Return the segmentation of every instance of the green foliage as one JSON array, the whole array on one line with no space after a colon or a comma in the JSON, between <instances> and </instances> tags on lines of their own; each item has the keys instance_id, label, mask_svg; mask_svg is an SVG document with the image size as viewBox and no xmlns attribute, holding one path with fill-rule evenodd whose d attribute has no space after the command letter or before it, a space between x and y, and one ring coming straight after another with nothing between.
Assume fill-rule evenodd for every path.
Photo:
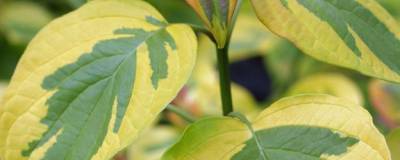
<instances>
[{"instance_id":1,"label":"green foliage","mask_svg":"<svg viewBox=\"0 0 400 160\"><path fill-rule=\"evenodd\" d=\"M53 160L57 159L76 160L96 160L113 159L142 160L164 159L169 160L208 159L241 160L323 160L395 160L399 159L400 93L400 51L400 0L252 0L248 1L236 0L139 0L2 0L0 7L0 160ZM262 59L269 81L261 82L270 87L263 102L256 101L254 88L258 77L238 76L235 70L228 71L229 65L220 57L228 59L235 65L242 65L239 72L254 72L248 68L248 59ZM234 75L240 79L229 84L229 74ZM231 103L235 112L228 115ZM165 107L171 103L175 108Z\"/></svg>"}]
</instances>

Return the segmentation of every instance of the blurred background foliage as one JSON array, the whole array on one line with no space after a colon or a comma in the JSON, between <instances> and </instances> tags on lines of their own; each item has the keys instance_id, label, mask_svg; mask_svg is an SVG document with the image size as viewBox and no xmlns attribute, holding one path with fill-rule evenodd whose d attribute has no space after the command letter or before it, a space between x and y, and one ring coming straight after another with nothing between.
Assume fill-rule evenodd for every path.
<instances>
[{"instance_id":1,"label":"blurred background foliage","mask_svg":"<svg viewBox=\"0 0 400 160\"><path fill-rule=\"evenodd\" d=\"M278 37L269 32L257 19L248 1L244 1L233 35L230 51L233 98L235 109L244 113L250 118L255 115L261 110L281 97L297 94L318 93L329 94L347 99L363 106L373 115L375 123L382 132L387 135L388 142L392 149L394 160L398 160L400 151L400 130L395 128L400 127L400 85L369 78L353 71L319 62L307 56L289 42ZM61 16L77 8L86 2L86 0L0 0L0 95L2 95L10 79L18 61L29 42L39 30L53 19ZM191 79L174 101L173 104L185 110L194 117L199 118L207 116L221 115L218 80L215 56L215 46L207 36L198 32L199 48L198 59ZM150 160L159 159L165 149L174 143L188 123L173 113L166 111L160 117L158 122L151 128L144 132L142 137L131 147L117 155L114 159L123 160L129 159ZM183 0L146 0L161 12L170 23L186 23L196 26L201 26L199 18ZM400 0L378 0L390 13L400 21Z\"/></svg>"}]
</instances>

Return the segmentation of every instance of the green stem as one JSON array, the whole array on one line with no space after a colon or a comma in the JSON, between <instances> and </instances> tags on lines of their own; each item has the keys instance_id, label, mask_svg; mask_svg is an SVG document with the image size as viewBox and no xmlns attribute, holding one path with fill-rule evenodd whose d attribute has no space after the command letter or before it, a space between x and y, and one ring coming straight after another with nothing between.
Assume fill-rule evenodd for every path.
<instances>
[{"instance_id":1,"label":"green stem","mask_svg":"<svg viewBox=\"0 0 400 160\"><path fill-rule=\"evenodd\" d=\"M229 44L226 44L224 48L218 49L217 50L217 57L219 73L220 89L222 103L223 115L226 116L233 111L232 97L231 88L230 76L229 67L229 63L228 52Z\"/></svg>"},{"instance_id":2,"label":"green stem","mask_svg":"<svg viewBox=\"0 0 400 160\"><path fill-rule=\"evenodd\" d=\"M182 109L173 105L169 104L167 107L167 111L168 110L174 113L183 119L190 123L192 123L196 121L194 117L192 117L189 113Z\"/></svg>"},{"instance_id":3,"label":"green stem","mask_svg":"<svg viewBox=\"0 0 400 160\"><path fill-rule=\"evenodd\" d=\"M226 43L223 48L219 48L217 47L217 56L219 75L220 87L220 91L222 104L223 116L227 116L234 111L233 106L232 100L231 85L230 75L229 68L229 61L228 52L231 40L233 30L235 26L237 17L242 3L242 0L238 0L238 1L235 7L235 12L232 18L232 24L229 24L228 29L228 33L226 39ZM218 45L214 38L214 42L216 46L218 46Z\"/></svg>"}]
</instances>

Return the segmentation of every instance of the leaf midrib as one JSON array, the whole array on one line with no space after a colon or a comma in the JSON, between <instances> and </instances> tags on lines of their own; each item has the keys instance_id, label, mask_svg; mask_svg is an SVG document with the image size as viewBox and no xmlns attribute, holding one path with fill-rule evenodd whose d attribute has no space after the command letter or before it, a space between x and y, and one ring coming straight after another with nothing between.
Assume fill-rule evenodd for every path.
<instances>
[{"instance_id":1,"label":"leaf midrib","mask_svg":"<svg viewBox=\"0 0 400 160\"><path fill-rule=\"evenodd\" d=\"M143 39L143 41L138 44L136 49L130 52L126 54L121 55L121 54L102 57L99 58L91 62L79 67L80 68L76 70L69 75L72 75L78 72L84 67L91 64L96 61L104 59L112 58L118 56L125 56L121 62L119 63L117 68L114 73L110 75L100 79L94 83L84 88L77 96L72 99L61 113L59 116L57 116L56 120L52 122L51 126L45 132L49 131L49 130L53 129L55 124L60 121L60 119L64 114L65 112L76 99L85 91L91 86L95 85L105 80L114 79L116 74L118 73L123 63L126 62L127 58L131 56L136 53L137 49L138 48L144 44L147 40L161 31L167 28L170 25L166 25L166 26L161 27L155 31L154 31ZM36 148L37 146L43 143L43 139L42 139L32 147L32 153ZM70 78L72 77L70 76L69 76L64 79L55 87L53 88L58 88L64 82ZM93 111L96 107L93 107L92 111L89 114L90 116L93 112ZM68 152L69 153L71 153L72 149L72 147L71 146ZM79 132L80 133L85 127L82 127ZM48 134L41 136L44 137L51 133L46 133ZM100 96L101 98L104 94L104 91ZM85 124L87 124L87 118L84 123ZM82 134L78 134L80 135L74 139L78 138ZM71 144L76 146L76 143ZM107 88L109 85L109 83L107 83ZM67 154L67 156L71 154ZM97 106L97 102L96 105L94 106Z\"/></svg>"}]
</instances>

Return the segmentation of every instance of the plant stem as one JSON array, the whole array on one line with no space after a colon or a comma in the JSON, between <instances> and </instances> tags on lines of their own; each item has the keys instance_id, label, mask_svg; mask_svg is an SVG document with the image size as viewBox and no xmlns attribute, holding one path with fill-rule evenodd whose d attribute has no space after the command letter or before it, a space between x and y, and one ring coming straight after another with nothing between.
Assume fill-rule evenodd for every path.
<instances>
[{"instance_id":1,"label":"plant stem","mask_svg":"<svg viewBox=\"0 0 400 160\"><path fill-rule=\"evenodd\" d=\"M174 113L183 119L190 123L192 123L196 121L194 117L192 117L189 113L182 109L173 105L169 104L167 107L167 111L168 110Z\"/></svg>"},{"instance_id":2,"label":"plant stem","mask_svg":"<svg viewBox=\"0 0 400 160\"><path fill-rule=\"evenodd\" d=\"M242 3L242 0L238 0L236 5L234 14L232 18L232 24L228 24L228 33L226 39L226 43L223 48L219 48L217 47L217 56L219 75L220 87L220 91L222 104L223 116L227 116L234 111L233 108L232 97L231 88L231 84L229 68L229 61L228 52L231 40L233 30L235 26L237 17ZM216 46L218 46L215 39L214 37L214 42Z\"/></svg>"},{"instance_id":3,"label":"plant stem","mask_svg":"<svg viewBox=\"0 0 400 160\"><path fill-rule=\"evenodd\" d=\"M217 50L217 57L219 73L220 88L221 98L222 103L223 115L226 116L230 113L233 112L232 98L231 89L230 75L229 68L229 63L228 52L229 44L226 44L224 48L218 49Z\"/></svg>"}]
</instances>

